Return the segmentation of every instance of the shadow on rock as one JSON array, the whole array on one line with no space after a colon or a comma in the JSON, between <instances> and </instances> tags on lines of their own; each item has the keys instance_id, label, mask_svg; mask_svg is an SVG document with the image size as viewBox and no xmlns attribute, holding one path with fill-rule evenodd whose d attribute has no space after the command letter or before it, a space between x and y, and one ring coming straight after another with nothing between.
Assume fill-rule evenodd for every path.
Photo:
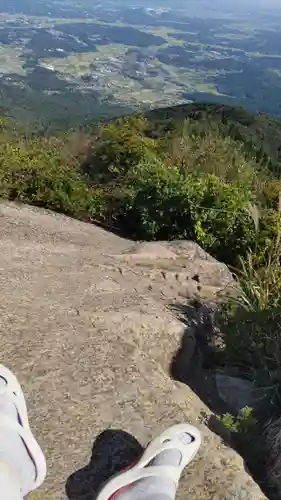
<instances>
[{"instance_id":1,"label":"shadow on rock","mask_svg":"<svg viewBox=\"0 0 281 500\"><path fill-rule=\"evenodd\" d=\"M233 436L229 429L227 429L219 419L214 415L210 415L207 422L206 423L211 431L221 437L224 443L228 446L235 448L236 444Z\"/></svg>"},{"instance_id":2,"label":"shadow on rock","mask_svg":"<svg viewBox=\"0 0 281 500\"><path fill-rule=\"evenodd\" d=\"M215 353L211 340L214 335L214 328L212 315L215 314L215 309L209 308L200 304L195 303L193 307L180 304L174 304L171 306L174 311L186 325L180 346L173 358L170 365L170 374L173 379L181 382L187 384L210 409L219 414L230 409L221 401L218 395L213 369L215 362L213 358Z\"/></svg>"},{"instance_id":3,"label":"shadow on rock","mask_svg":"<svg viewBox=\"0 0 281 500\"><path fill-rule=\"evenodd\" d=\"M246 431L233 432L231 428L224 425L218 417L226 413L238 414L240 408L244 408L245 404L241 404L241 383L246 381L240 378L236 367L227 366L225 360L223 351L219 343L220 333L217 326L218 306L195 303L192 314L190 308L176 303L171 307L184 322L186 326L180 347L173 358L170 365L170 374L173 379L188 385L214 414L212 416L207 412L201 415L204 419L206 424L211 431L221 437L224 443L238 451L244 460L244 466L247 472L251 473L255 480L263 487L265 466L264 461L264 447L259 426L253 426ZM228 379L228 385L222 389L218 383L218 377L223 375L223 384ZM238 382L239 390L234 388L234 382Z\"/></svg>"},{"instance_id":4,"label":"shadow on rock","mask_svg":"<svg viewBox=\"0 0 281 500\"><path fill-rule=\"evenodd\" d=\"M93 500L96 496L101 487L110 477L128 467L142 454L143 448L137 440L130 434L121 430L106 430L98 436L93 445L91 458L89 464L70 475L66 483L66 495L69 500Z\"/></svg>"}]
</instances>

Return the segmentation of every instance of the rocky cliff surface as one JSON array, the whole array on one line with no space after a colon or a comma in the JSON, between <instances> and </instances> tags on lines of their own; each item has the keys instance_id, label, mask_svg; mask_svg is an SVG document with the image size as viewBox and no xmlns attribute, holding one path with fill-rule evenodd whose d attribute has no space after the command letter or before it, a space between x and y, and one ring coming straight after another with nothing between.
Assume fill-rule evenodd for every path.
<instances>
[{"instance_id":1,"label":"rocky cliff surface","mask_svg":"<svg viewBox=\"0 0 281 500\"><path fill-rule=\"evenodd\" d=\"M203 435L203 445L198 456L186 470L178 494L179 500L260 500L266 498L245 470L242 459L203 423L210 412L188 386L172 380L169 374L172 360L180 347L186 324L177 311L191 298L198 295L211 298L232 281L228 269L210 257L195 244L188 242L158 243L133 243L90 225L43 210L3 202L0 206L1 288L1 311L0 334L2 361L16 372L23 384L29 407L31 423L48 457L49 475L41 491L30 496L35 500L91 500L103 479L131 462L150 439L171 424L187 421L199 427Z\"/></svg>"}]
</instances>

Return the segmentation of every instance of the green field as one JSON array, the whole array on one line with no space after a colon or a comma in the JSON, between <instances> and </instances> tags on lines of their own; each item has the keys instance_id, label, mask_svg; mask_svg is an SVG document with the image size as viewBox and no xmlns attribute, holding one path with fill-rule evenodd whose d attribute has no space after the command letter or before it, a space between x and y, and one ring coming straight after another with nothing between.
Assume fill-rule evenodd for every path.
<instances>
[{"instance_id":1,"label":"green field","mask_svg":"<svg viewBox=\"0 0 281 500\"><path fill-rule=\"evenodd\" d=\"M23 66L24 60L20 59L21 54L22 56L22 52L21 48L0 44L0 73L15 73L19 75L24 75L25 73Z\"/></svg>"},{"instance_id":2,"label":"green field","mask_svg":"<svg viewBox=\"0 0 281 500\"><path fill-rule=\"evenodd\" d=\"M79 8L75 9L73 17L55 16L55 10L50 16L0 13L0 26L7 34L2 45L0 32L0 71L7 95L9 107L15 96L24 112L26 107L24 101L27 95L30 109L36 101L36 115L42 101L48 107L46 96L53 96L51 104L63 102L63 113L69 108L68 99L75 100L76 109L89 113L88 102L107 103L110 107L129 106L130 110L140 107L169 106L186 101L226 98L226 103L249 105L250 109L279 114L281 110L281 68L280 61L278 20L242 21L235 19L218 22L205 18L183 18L171 15L171 19L159 23L159 16L150 14L148 22L136 13L132 23L126 21L126 16L109 13L108 21L102 20L99 8L89 17L79 17Z\"/></svg>"}]
</instances>

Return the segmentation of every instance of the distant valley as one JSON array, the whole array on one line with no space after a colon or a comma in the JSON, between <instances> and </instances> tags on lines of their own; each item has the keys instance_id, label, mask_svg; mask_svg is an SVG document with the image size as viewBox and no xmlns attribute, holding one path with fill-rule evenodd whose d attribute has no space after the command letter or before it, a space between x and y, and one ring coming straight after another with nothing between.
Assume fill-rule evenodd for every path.
<instances>
[{"instance_id":1,"label":"distant valley","mask_svg":"<svg viewBox=\"0 0 281 500\"><path fill-rule=\"evenodd\" d=\"M43 129L55 123L60 127L76 125L80 123L129 113L138 109L148 109L195 101L222 102L228 104L240 104L250 109L281 116L281 43L280 32L281 20L272 9L247 11L246 7L218 9L214 7L204 8L204 2L191 2L184 8L184 2L175 2L172 9L169 1L158 2L151 6L140 7L131 2L80 2L48 0L44 1L0 0L0 85L2 113L6 113L21 122L31 123Z\"/></svg>"}]
</instances>

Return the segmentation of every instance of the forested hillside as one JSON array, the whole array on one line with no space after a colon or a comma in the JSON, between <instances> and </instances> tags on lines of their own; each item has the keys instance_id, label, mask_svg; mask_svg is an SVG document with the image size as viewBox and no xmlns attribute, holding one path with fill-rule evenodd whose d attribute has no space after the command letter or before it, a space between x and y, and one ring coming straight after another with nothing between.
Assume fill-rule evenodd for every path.
<instances>
[{"instance_id":1,"label":"forested hillside","mask_svg":"<svg viewBox=\"0 0 281 500\"><path fill-rule=\"evenodd\" d=\"M215 257L228 264L235 274L238 285L235 297L223 305L223 348L214 363L237 367L250 379L266 390L262 414L257 417L259 435L268 415L280 415L281 379L280 365L281 361L280 323L281 289L280 254L281 230L281 122L265 115L250 114L241 108L207 104L191 104L152 111L145 114L133 115L54 135L20 132L12 120L6 117L1 119L0 145L0 196L5 199L14 200L47 208L93 223L97 223L132 239L145 240L193 240ZM227 425L250 436L248 424L251 413L248 409L241 421L226 420Z\"/></svg>"},{"instance_id":2,"label":"forested hillside","mask_svg":"<svg viewBox=\"0 0 281 500\"><path fill-rule=\"evenodd\" d=\"M228 263L235 264L239 256L245 256L250 248L263 253L264 244L273 238L277 220L277 208L280 185L279 174L281 167L281 124L278 120L262 115L252 115L242 109L213 104L192 104L150 111L145 115L134 115L79 130L46 137L25 134L23 138L8 119L3 121L1 139L1 195L9 198L29 202L85 219L95 220L135 238L148 239L193 239L214 255ZM249 207L259 211L259 230L258 235Z\"/></svg>"},{"instance_id":3,"label":"forested hillside","mask_svg":"<svg viewBox=\"0 0 281 500\"><path fill-rule=\"evenodd\" d=\"M147 116L154 124L154 128L169 127L173 128L175 124L185 119L189 119L193 121L206 123L219 128L220 133L224 136L229 136L237 141L242 143L244 151L249 154L249 157L255 156L258 162L264 160L270 167L273 170L281 168L281 121L268 115L255 113L251 113L240 107L234 107L218 104L195 103L162 109L157 109L150 112Z\"/></svg>"}]
</instances>

